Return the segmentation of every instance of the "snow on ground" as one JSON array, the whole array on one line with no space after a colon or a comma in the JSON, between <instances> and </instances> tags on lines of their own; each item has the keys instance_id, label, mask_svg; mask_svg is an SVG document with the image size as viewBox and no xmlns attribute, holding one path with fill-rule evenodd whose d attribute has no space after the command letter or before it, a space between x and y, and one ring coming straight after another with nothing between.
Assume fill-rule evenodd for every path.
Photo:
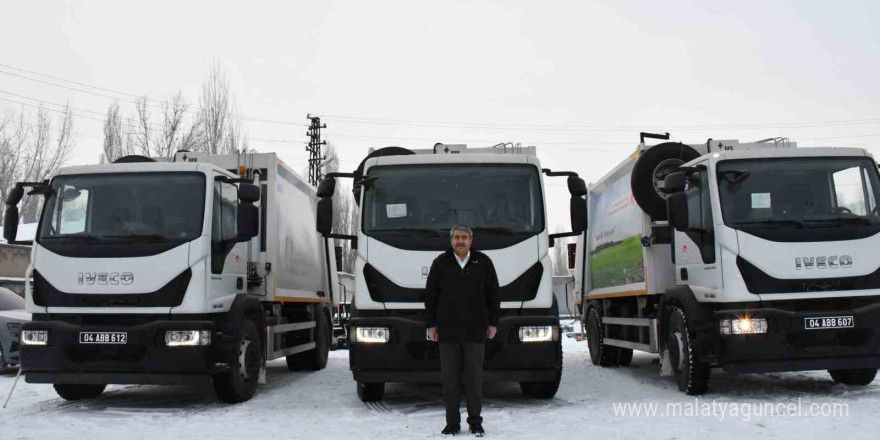
<instances>
[{"instance_id":1,"label":"snow on ground","mask_svg":"<svg viewBox=\"0 0 880 440\"><path fill-rule=\"evenodd\" d=\"M508 439L604 438L711 439L761 437L792 439L832 438L839 440L876 438L880 407L880 380L866 388L835 385L825 372L730 376L715 370L710 393L696 400L679 392L671 378L659 377L656 356L637 353L630 367L602 368L591 365L586 343L565 337L563 382L555 399L545 401L523 398L516 384L485 384L483 414L488 437ZM268 382L251 401L236 405L218 403L209 388L141 386L111 386L99 399L83 402L66 402L57 397L50 385L27 384L21 379L7 409L0 411L0 437L4 439L191 439L336 438L359 439L404 439L439 438L444 419L439 386L390 384L383 403L365 404L357 400L346 351L332 351L327 369L317 372L288 372L283 361L268 364ZM615 414L615 404L656 405L654 415L645 415L651 406L641 406L641 416ZM0 376L0 401L5 398L15 376ZM801 415L768 415L770 404L776 409L800 411ZM849 414L822 417L821 412L841 411L846 406ZM820 415L808 415L813 407Z\"/></svg>"}]
</instances>

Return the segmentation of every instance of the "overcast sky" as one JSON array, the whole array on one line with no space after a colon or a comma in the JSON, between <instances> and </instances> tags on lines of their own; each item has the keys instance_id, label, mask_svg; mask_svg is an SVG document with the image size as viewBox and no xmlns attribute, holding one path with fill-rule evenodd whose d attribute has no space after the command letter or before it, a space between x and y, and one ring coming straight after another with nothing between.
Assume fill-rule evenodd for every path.
<instances>
[{"instance_id":1,"label":"overcast sky","mask_svg":"<svg viewBox=\"0 0 880 440\"><path fill-rule=\"evenodd\" d=\"M260 151L276 151L299 171L305 162L306 113L322 115L327 139L339 149L343 169L353 169L371 147L394 145L427 149L436 142L466 143L473 148L511 141L536 146L544 167L577 171L589 182L605 174L636 147L639 130L670 131L676 140L697 143L709 138L751 140L785 135L803 146L828 145L870 147L880 139L880 1L597 2L582 1L315 1L311 2L131 1L48 2L3 0L0 17L0 97L30 104L68 102L75 108L104 113L113 100L14 76L9 73L71 87L66 83L12 69L17 68L116 91L163 100L179 91L194 104L203 78L215 59L227 71L241 115L290 123L242 122L253 147ZM84 117L102 117L76 110L77 151L71 163L96 163L101 148L102 122ZM548 186L551 225L568 223L564 180ZM127 113L133 110L125 95L116 95ZM0 111L23 107L0 100Z\"/></svg>"}]
</instances>

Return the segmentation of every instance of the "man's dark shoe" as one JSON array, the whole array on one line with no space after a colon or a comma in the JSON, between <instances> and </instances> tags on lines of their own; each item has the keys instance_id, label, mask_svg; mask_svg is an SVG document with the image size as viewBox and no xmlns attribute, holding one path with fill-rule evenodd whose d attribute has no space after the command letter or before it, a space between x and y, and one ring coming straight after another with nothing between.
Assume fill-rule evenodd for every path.
<instances>
[{"instance_id":1,"label":"man's dark shoe","mask_svg":"<svg viewBox=\"0 0 880 440\"><path fill-rule=\"evenodd\" d=\"M470 424L470 433L474 434L477 437L482 437L485 435L485 431L482 426L481 423L473 423L475 424Z\"/></svg>"},{"instance_id":2,"label":"man's dark shoe","mask_svg":"<svg viewBox=\"0 0 880 440\"><path fill-rule=\"evenodd\" d=\"M441 432L442 435L455 435L459 433L460 431L460 425L446 425L446 426Z\"/></svg>"}]
</instances>

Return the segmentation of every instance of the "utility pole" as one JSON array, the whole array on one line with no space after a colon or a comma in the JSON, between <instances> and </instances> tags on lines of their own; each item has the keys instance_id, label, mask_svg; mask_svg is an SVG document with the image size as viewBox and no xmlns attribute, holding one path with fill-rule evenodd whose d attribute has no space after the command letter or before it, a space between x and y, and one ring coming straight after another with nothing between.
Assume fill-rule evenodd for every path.
<instances>
[{"instance_id":1,"label":"utility pole","mask_svg":"<svg viewBox=\"0 0 880 440\"><path fill-rule=\"evenodd\" d=\"M310 120L310 125L307 134L310 138L309 143L305 150L309 152L309 183L316 187L322 178L322 164L326 157L322 157L321 146L326 145L326 141L321 141L321 129L326 128L326 124L322 125L319 117L312 117L309 113L306 118Z\"/></svg>"}]
</instances>

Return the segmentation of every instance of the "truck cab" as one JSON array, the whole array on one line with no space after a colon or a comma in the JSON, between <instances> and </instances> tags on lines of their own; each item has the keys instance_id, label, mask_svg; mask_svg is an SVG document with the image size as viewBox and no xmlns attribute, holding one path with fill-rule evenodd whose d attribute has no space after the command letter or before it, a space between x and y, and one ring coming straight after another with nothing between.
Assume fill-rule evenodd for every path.
<instances>
[{"instance_id":1,"label":"truck cab","mask_svg":"<svg viewBox=\"0 0 880 440\"><path fill-rule=\"evenodd\" d=\"M361 223L356 238L355 292L350 321L350 366L362 401L381 400L386 382L440 382L438 343L427 340L424 304L425 287L432 261L442 252L450 248L450 228L462 223L474 230L473 249L484 252L493 261L499 278L502 314L496 338L487 342L484 379L520 382L524 394L547 398L553 396L558 388L562 367L558 306L552 292L552 270L548 251L555 236L548 234L544 196L543 172L535 154L507 154L503 151L440 145L432 150L394 150L380 149L368 156L356 172L344 176L354 178Z\"/></svg>"},{"instance_id":2,"label":"truck cab","mask_svg":"<svg viewBox=\"0 0 880 440\"><path fill-rule=\"evenodd\" d=\"M866 150L847 148L800 148L785 138L743 143L733 140L710 140L703 144L663 143L646 146L644 137L668 139L668 135L642 134L642 142L633 155L589 187L589 230L578 239L575 288L582 300L582 320L594 364L605 366L629 365L633 349L660 354L663 374L674 376L680 390L692 395L706 392L713 366L731 373L827 370L835 382L862 385L872 382L880 363L880 259L874 251L880 243L880 223L878 166Z\"/></svg>"},{"instance_id":3,"label":"truck cab","mask_svg":"<svg viewBox=\"0 0 880 440\"><path fill-rule=\"evenodd\" d=\"M321 343L329 341L329 313L335 272L321 237L314 233L314 216L301 214L316 209L315 191L291 173L274 155L217 155L183 152L172 157L158 160L130 156L114 163L63 168L48 182L20 183L7 201L7 219L4 235L14 239L18 202L28 186L32 195L45 197L27 275L26 310L33 314L33 321L23 325L21 334L22 370L29 383L53 383L60 396L73 400L98 396L107 384L170 384L212 382L219 398L229 403L250 399L264 373L264 361L287 355L289 364L321 366L326 363L326 349ZM304 218L297 222L285 209Z\"/></svg>"}]
</instances>

